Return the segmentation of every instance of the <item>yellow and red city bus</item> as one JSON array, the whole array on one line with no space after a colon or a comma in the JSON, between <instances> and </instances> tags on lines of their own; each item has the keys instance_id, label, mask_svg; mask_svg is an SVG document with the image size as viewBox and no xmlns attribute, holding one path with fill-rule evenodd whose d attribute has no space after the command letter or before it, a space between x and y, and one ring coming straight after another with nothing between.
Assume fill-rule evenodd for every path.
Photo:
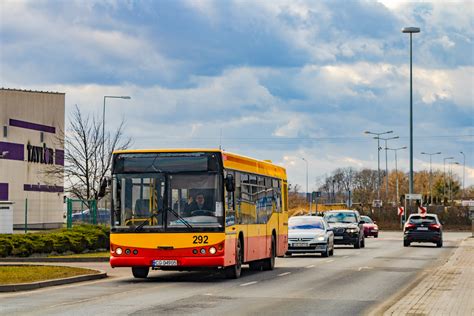
<instances>
[{"instance_id":1,"label":"yellow and red city bus","mask_svg":"<svg viewBox=\"0 0 474 316\"><path fill-rule=\"evenodd\" d=\"M275 257L284 255L287 249L288 218L287 197L287 181L285 169L268 161L262 161L216 149L161 149L157 150L122 150L113 152L112 183L112 213L110 241L110 263L112 267L131 267L135 278L147 278L150 269L172 270L221 269L230 278L240 278L242 264L247 263L252 270L270 270L274 268Z\"/></svg>"}]
</instances>

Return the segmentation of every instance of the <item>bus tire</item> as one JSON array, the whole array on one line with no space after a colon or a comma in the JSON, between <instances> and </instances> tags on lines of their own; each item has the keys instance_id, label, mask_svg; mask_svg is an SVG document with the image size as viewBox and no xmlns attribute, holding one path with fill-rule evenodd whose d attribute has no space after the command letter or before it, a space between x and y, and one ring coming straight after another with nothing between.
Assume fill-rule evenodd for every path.
<instances>
[{"instance_id":1,"label":"bus tire","mask_svg":"<svg viewBox=\"0 0 474 316\"><path fill-rule=\"evenodd\" d=\"M236 250L236 254L235 265L229 266L224 269L226 277L230 279L236 279L240 277L241 276L242 262L243 256L241 239L237 238Z\"/></svg>"},{"instance_id":2,"label":"bus tire","mask_svg":"<svg viewBox=\"0 0 474 316\"><path fill-rule=\"evenodd\" d=\"M276 243L274 235L272 235L271 250L271 254L269 258L263 260L263 270L273 270L275 266L276 248Z\"/></svg>"},{"instance_id":3,"label":"bus tire","mask_svg":"<svg viewBox=\"0 0 474 316\"><path fill-rule=\"evenodd\" d=\"M147 278L149 271L149 267L132 267L132 273L135 278Z\"/></svg>"}]
</instances>

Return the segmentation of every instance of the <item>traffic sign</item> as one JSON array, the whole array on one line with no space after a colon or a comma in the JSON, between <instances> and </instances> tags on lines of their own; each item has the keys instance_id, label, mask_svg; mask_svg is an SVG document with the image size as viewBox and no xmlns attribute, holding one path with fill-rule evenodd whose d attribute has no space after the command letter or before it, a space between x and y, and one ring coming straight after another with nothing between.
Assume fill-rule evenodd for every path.
<instances>
[{"instance_id":1,"label":"traffic sign","mask_svg":"<svg viewBox=\"0 0 474 316\"><path fill-rule=\"evenodd\" d=\"M405 199L410 200L420 200L422 199L422 195L420 194L406 194L405 197Z\"/></svg>"},{"instance_id":2,"label":"traffic sign","mask_svg":"<svg viewBox=\"0 0 474 316\"><path fill-rule=\"evenodd\" d=\"M404 207L403 206L399 206L398 209L398 216L402 216L404 213Z\"/></svg>"},{"instance_id":3,"label":"traffic sign","mask_svg":"<svg viewBox=\"0 0 474 316\"><path fill-rule=\"evenodd\" d=\"M418 208L418 213L422 215L424 215L428 212L427 211L426 207L420 206Z\"/></svg>"},{"instance_id":4,"label":"traffic sign","mask_svg":"<svg viewBox=\"0 0 474 316\"><path fill-rule=\"evenodd\" d=\"M372 206L375 207L382 207L382 200L373 200Z\"/></svg>"}]
</instances>

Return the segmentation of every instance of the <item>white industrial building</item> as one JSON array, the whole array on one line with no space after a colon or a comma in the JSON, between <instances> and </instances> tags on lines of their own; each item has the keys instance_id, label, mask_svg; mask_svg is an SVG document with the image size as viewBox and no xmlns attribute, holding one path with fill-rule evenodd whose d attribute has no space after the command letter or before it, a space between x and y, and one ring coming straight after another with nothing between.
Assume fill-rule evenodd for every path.
<instances>
[{"instance_id":1,"label":"white industrial building","mask_svg":"<svg viewBox=\"0 0 474 316\"><path fill-rule=\"evenodd\" d=\"M0 201L13 201L13 222L14 228L23 228L26 220L29 229L45 229L61 227L63 222L63 207L64 185L63 175L64 159L64 150L65 94L63 93L0 88ZM56 177L47 171L53 168L56 172Z\"/></svg>"}]
</instances>

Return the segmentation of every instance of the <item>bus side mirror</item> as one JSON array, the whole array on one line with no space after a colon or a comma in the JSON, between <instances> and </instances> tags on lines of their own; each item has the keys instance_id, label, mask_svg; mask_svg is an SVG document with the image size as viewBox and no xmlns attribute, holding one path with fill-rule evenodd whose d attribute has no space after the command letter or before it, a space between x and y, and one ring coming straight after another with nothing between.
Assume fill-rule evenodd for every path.
<instances>
[{"instance_id":1,"label":"bus side mirror","mask_svg":"<svg viewBox=\"0 0 474 316\"><path fill-rule=\"evenodd\" d=\"M225 185L226 189L228 192L232 192L235 191L235 183L234 178L232 174L227 174L226 178L225 179Z\"/></svg>"},{"instance_id":2,"label":"bus side mirror","mask_svg":"<svg viewBox=\"0 0 474 316\"><path fill-rule=\"evenodd\" d=\"M110 179L104 178L102 182L98 193L98 197L100 198L104 197L106 193L106 189L110 184Z\"/></svg>"}]
</instances>

